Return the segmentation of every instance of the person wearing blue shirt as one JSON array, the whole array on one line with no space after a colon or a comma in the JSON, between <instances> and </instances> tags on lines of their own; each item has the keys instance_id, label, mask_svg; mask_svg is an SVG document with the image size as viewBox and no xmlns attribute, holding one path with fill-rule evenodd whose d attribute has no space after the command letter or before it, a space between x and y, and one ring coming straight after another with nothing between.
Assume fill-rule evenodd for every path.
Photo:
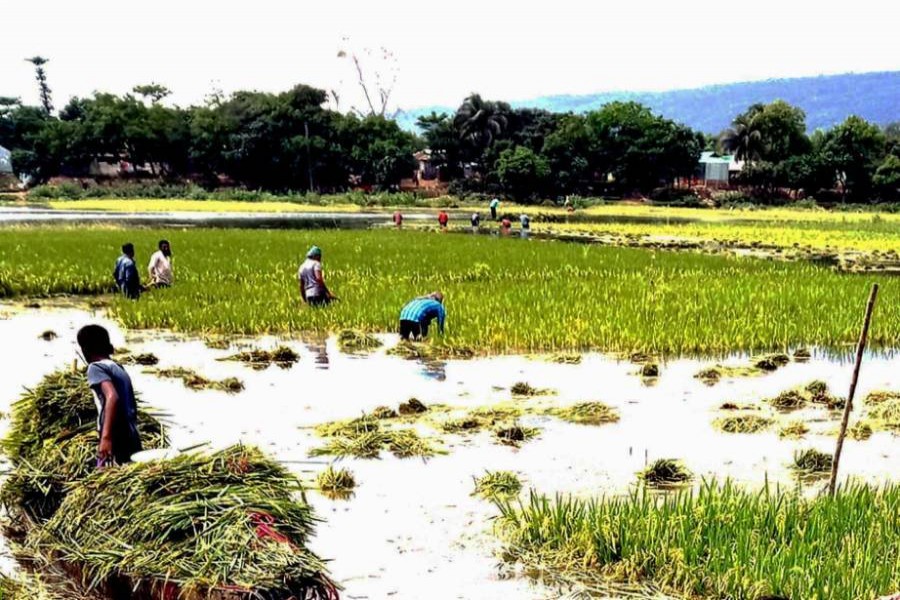
<instances>
[{"instance_id":1,"label":"person wearing blue shirt","mask_svg":"<svg viewBox=\"0 0 900 600\"><path fill-rule=\"evenodd\" d=\"M134 260L134 247L132 243L127 243L122 246L123 254L117 259L113 274L118 290L130 299L139 299L142 288L139 273Z\"/></svg>"},{"instance_id":2,"label":"person wearing blue shirt","mask_svg":"<svg viewBox=\"0 0 900 600\"><path fill-rule=\"evenodd\" d=\"M140 451L142 447L137 425L137 406L135 394L130 377L123 367L111 359L114 350L106 329L98 325L86 325L77 332L77 341L84 359L88 363L87 374L87 382L93 393L98 415L97 427L99 440L97 455L97 466L103 467L130 462L132 455Z\"/></svg>"},{"instance_id":3,"label":"person wearing blue shirt","mask_svg":"<svg viewBox=\"0 0 900 600\"><path fill-rule=\"evenodd\" d=\"M444 298L442 293L438 291L425 296L414 299L404 306L400 314L400 335L403 340L427 338L430 323L436 318L440 331L443 335L446 318L446 313L443 303Z\"/></svg>"}]
</instances>

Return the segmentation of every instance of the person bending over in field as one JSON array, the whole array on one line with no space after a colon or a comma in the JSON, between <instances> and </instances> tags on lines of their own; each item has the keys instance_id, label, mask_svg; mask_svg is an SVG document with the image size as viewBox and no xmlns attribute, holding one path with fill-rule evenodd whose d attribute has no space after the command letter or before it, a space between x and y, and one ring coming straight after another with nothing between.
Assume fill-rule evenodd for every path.
<instances>
[{"instance_id":1,"label":"person bending over in field","mask_svg":"<svg viewBox=\"0 0 900 600\"><path fill-rule=\"evenodd\" d=\"M446 313L443 303L444 298L441 292L437 291L428 295L414 299L404 306L400 314L400 335L403 340L416 339L423 339L427 337L430 324L434 319L438 319L439 331L443 336L446 317Z\"/></svg>"},{"instance_id":2,"label":"person bending over in field","mask_svg":"<svg viewBox=\"0 0 900 600\"><path fill-rule=\"evenodd\" d=\"M161 240L158 244L158 250L151 256L148 268L150 279L150 285L153 287L170 287L173 282L172 255L170 243L166 240Z\"/></svg>"},{"instance_id":3,"label":"person bending over in field","mask_svg":"<svg viewBox=\"0 0 900 600\"><path fill-rule=\"evenodd\" d=\"M86 325L77 332L77 341L83 357L88 364L87 373L87 381L93 393L98 412L98 425L99 443L97 457L98 468L130 462L131 456L142 449L137 424L137 406L131 380L124 368L110 358L114 350L111 344L107 330L100 325Z\"/></svg>"},{"instance_id":4,"label":"person bending over in field","mask_svg":"<svg viewBox=\"0 0 900 600\"><path fill-rule=\"evenodd\" d=\"M113 275L118 289L123 294L127 297L133 299L139 299L142 289L140 278L134 259L134 247L132 243L127 243L122 246L122 255L117 259Z\"/></svg>"},{"instance_id":5,"label":"person bending over in field","mask_svg":"<svg viewBox=\"0 0 900 600\"><path fill-rule=\"evenodd\" d=\"M306 255L306 259L298 269L298 280L301 297L309 306L324 306L336 299L325 284L321 262L322 252L318 246L312 246Z\"/></svg>"}]
</instances>

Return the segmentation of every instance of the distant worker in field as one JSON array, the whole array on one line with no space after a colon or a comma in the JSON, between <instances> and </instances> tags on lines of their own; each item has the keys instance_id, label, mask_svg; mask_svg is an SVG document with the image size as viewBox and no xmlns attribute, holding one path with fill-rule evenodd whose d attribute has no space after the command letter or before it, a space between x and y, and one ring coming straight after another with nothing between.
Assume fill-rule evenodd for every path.
<instances>
[{"instance_id":1,"label":"distant worker in field","mask_svg":"<svg viewBox=\"0 0 900 600\"><path fill-rule=\"evenodd\" d=\"M423 339L427 337L430 324L434 319L438 319L439 331L443 336L446 317L446 313L443 303L444 297L441 292L437 291L425 296L414 299L404 306L400 314L400 335L403 340L416 339Z\"/></svg>"},{"instance_id":2,"label":"distant worker in field","mask_svg":"<svg viewBox=\"0 0 900 600\"><path fill-rule=\"evenodd\" d=\"M393 215L393 221L394 223L397 228L401 228L402 226L403 221L403 217L402 213L398 210Z\"/></svg>"},{"instance_id":3,"label":"distant worker in field","mask_svg":"<svg viewBox=\"0 0 900 600\"><path fill-rule=\"evenodd\" d=\"M172 255L170 243L166 240L160 240L158 244L158 250L151 256L148 268L150 280L151 287L170 287L173 283Z\"/></svg>"},{"instance_id":4,"label":"distant worker in field","mask_svg":"<svg viewBox=\"0 0 900 600\"><path fill-rule=\"evenodd\" d=\"M524 230L530 230L530 218L527 214L523 213L519 217L521 228Z\"/></svg>"},{"instance_id":5,"label":"distant worker in field","mask_svg":"<svg viewBox=\"0 0 900 600\"><path fill-rule=\"evenodd\" d=\"M322 258L322 250L316 246L312 246L306 254L306 259L301 265L297 274L301 297L309 306L324 306L336 299L325 284L321 262Z\"/></svg>"},{"instance_id":6,"label":"distant worker in field","mask_svg":"<svg viewBox=\"0 0 900 600\"><path fill-rule=\"evenodd\" d=\"M473 232L477 233L479 229L480 225L480 215L478 212L474 212L471 217L471 225Z\"/></svg>"},{"instance_id":7,"label":"distant worker in field","mask_svg":"<svg viewBox=\"0 0 900 600\"><path fill-rule=\"evenodd\" d=\"M113 275L118 289L122 294L131 299L139 299L142 289L139 273L134 260L135 252L133 243L127 243L122 246L122 254L117 260L115 266Z\"/></svg>"},{"instance_id":8,"label":"distant worker in field","mask_svg":"<svg viewBox=\"0 0 900 600\"><path fill-rule=\"evenodd\" d=\"M86 325L79 330L76 337L83 357L88 364L87 373L87 382L93 393L99 417L97 424L99 439L97 455L97 467L101 468L131 462L131 456L142 450L137 424L137 408L135 396L130 377L123 367L110 358L114 351L107 330L100 325Z\"/></svg>"},{"instance_id":9,"label":"distant worker in field","mask_svg":"<svg viewBox=\"0 0 900 600\"><path fill-rule=\"evenodd\" d=\"M499 198L495 197L491 200L489 206L492 220L496 221L498 217L497 216L500 203Z\"/></svg>"},{"instance_id":10,"label":"distant worker in field","mask_svg":"<svg viewBox=\"0 0 900 600\"><path fill-rule=\"evenodd\" d=\"M443 210L441 210L438 216L438 221L441 229L446 229L448 225L449 220L449 216L447 212Z\"/></svg>"}]
</instances>

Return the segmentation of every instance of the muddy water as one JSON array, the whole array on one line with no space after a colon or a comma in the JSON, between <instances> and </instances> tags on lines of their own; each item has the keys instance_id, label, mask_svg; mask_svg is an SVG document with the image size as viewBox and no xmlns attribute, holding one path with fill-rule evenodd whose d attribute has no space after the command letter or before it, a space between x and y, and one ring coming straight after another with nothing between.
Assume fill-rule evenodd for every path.
<instances>
[{"instance_id":1,"label":"muddy water","mask_svg":"<svg viewBox=\"0 0 900 600\"><path fill-rule=\"evenodd\" d=\"M34 385L50 370L70 363L75 355L74 332L86 322L101 322L113 330L115 343L160 356L160 366L191 367L209 378L240 377L247 387L242 394L188 390L177 380L160 379L135 366L128 368L145 402L170 414L173 446L184 447L205 442L219 448L239 441L258 445L309 482L329 461L307 457L310 449L322 443L309 428L320 422L356 416L379 405L394 405L412 396L428 403L445 403L461 409L510 401L509 386L519 380L557 393L520 403L533 408L598 399L620 410L620 423L598 427L576 425L533 414L521 420L542 430L538 438L518 449L496 445L487 432L468 438L448 435L442 439L449 454L424 461L416 459L344 460L360 484L353 499L335 502L310 491L309 497L323 520L311 547L328 559L334 576L345 586L344 598L471 599L556 597L554 592L520 579L504 579L497 573L496 542L490 534L492 506L471 496L472 478L488 470L506 469L517 472L527 485L547 493L568 492L583 495L627 493L646 461L664 457L680 458L699 476L730 477L753 487L769 482L795 485L787 465L796 449L812 446L830 452L838 419L820 408L794 413L780 420L804 419L814 432L803 441L780 440L774 431L750 435L722 435L711 426L722 401L754 402L815 378L825 380L836 393L846 393L851 365L823 355L758 378L725 380L713 387L706 387L692 376L715 361L674 360L664 364L656 385L649 386L633 374L637 366L598 354L586 355L581 365L562 365L521 357L501 357L428 366L378 353L362 359L338 352L334 342L289 342L302 356L294 368L253 371L238 363L215 361L230 351L208 349L202 342L168 334L124 331L101 315L70 308L23 309L0 305L3 375L0 410L6 412L24 386ZM842 473L873 482L884 482L900 472L900 445L892 435L879 432L866 442L847 440ZM873 389L900 388L897 377L898 357L869 356L862 372L861 395ZM37 338L49 328L60 334L52 343ZM272 337L252 341L263 347L277 342ZM422 434L438 435L427 424L420 424Z\"/></svg>"}]
</instances>

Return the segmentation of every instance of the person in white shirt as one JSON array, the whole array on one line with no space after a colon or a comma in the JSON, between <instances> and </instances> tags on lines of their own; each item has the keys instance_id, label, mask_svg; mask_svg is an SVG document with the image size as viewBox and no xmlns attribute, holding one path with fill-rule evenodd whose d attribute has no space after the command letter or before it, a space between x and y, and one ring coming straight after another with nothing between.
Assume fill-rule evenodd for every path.
<instances>
[{"instance_id":1,"label":"person in white shirt","mask_svg":"<svg viewBox=\"0 0 900 600\"><path fill-rule=\"evenodd\" d=\"M173 283L172 255L170 243L166 240L161 240L158 245L158 251L151 256L148 269L149 271L150 285L154 287L170 287Z\"/></svg>"}]
</instances>

